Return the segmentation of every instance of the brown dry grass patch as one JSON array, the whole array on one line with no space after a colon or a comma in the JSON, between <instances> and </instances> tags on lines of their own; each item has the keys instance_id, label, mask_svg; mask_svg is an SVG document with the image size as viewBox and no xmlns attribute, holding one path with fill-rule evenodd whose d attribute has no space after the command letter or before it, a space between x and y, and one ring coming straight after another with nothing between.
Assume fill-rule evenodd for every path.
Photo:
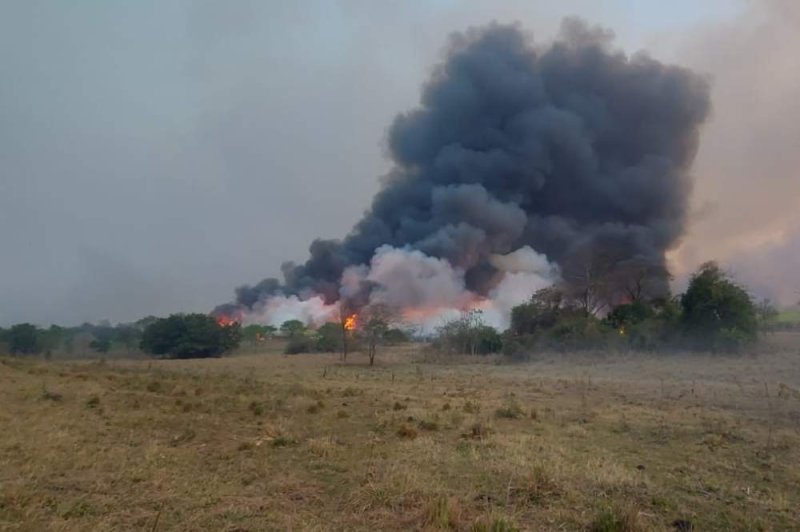
<instances>
[{"instance_id":1,"label":"brown dry grass patch","mask_svg":"<svg viewBox=\"0 0 800 532\"><path fill-rule=\"evenodd\" d=\"M0 530L87 530L152 529L157 520L157 530L237 529L368 530L675 530L675 523L692 523L696 530L791 529L800 519L800 358L793 348L732 358L704 356L565 356L524 364L424 362L408 347L386 354L373 369L356 353L343 365L334 356L261 354L193 361L46 362L2 359L0 376Z\"/></svg>"}]
</instances>

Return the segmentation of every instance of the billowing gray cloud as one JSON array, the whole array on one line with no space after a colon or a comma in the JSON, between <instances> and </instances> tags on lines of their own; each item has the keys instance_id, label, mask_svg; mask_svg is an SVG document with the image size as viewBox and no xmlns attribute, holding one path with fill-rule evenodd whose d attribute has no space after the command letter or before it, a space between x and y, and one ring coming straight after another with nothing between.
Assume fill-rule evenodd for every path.
<instances>
[{"instance_id":1,"label":"billowing gray cloud","mask_svg":"<svg viewBox=\"0 0 800 532\"><path fill-rule=\"evenodd\" d=\"M551 45L535 48L518 26L492 25L453 35L447 56L424 87L419 108L398 116L390 126L388 144L394 167L370 208L344 240L315 240L307 263L285 265L285 287L273 281L262 282L265 298L279 290L292 294L322 294L329 303L338 300L342 274L348 266L368 264L381 246L419 250L464 272L468 290L485 295L499 279L492 275L491 256L529 246L561 265L582 249L611 249L619 259L641 259L663 265L665 252L684 234L691 183L688 172L696 152L700 128L710 109L707 80L683 68L664 65L641 53L630 57L612 48L612 34L576 19L565 19L560 36ZM241 288L238 302L247 306L255 289Z\"/></svg>"}]
</instances>

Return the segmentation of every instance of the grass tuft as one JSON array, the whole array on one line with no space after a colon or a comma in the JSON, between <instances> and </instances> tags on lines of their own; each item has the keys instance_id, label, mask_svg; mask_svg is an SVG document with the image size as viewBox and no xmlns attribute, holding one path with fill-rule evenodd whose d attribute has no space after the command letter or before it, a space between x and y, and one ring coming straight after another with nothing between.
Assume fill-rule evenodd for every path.
<instances>
[{"instance_id":1,"label":"grass tuft","mask_svg":"<svg viewBox=\"0 0 800 532\"><path fill-rule=\"evenodd\" d=\"M398 429L397 434L400 438L405 439L412 440L417 438L418 434L416 429L409 425L403 425Z\"/></svg>"},{"instance_id":2,"label":"grass tuft","mask_svg":"<svg viewBox=\"0 0 800 532\"><path fill-rule=\"evenodd\" d=\"M99 406L100 404L100 400L99 396L95 395L91 395L86 401L86 406L91 409L93 409Z\"/></svg>"},{"instance_id":3,"label":"grass tuft","mask_svg":"<svg viewBox=\"0 0 800 532\"><path fill-rule=\"evenodd\" d=\"M479 521L470 528L470 532L519 532L520 529L504 518L496 518L489 521Z\"/></svg>"},{"instance_id":4,"label":"grass tuft","mask_svg":"<svg viewBox=\"0 0 800 532\"><path fill-rule=\"evenodd\" d=\"M462 437L471 439L482 440L487 438L492 432L491 428L479 422L476 422L470 426L467 432L461 435Z\"/></svg>"},{"instance_id":5,"label":"grass tuft","mask_svg":"<svg viewBox=\"0 0 800 532\"><path fill-rule=\"evenodd\" d=\"M295 439L283 435L279 435L273 439L270 443L272 447L286 447L295 445L299 442Z\"/></svg>"},{"instance_id":6,"label":"grass tuft","mask_svg":"<svg viewBox=\"0 0 800 532\"><path fill-rule=\"evenodd\" d=\"M617 508L607 508L598 513L588 527L591 532L637 532L641 529L638 521L638 512L634 511L622 511Z\"/></svg>"},{"instance_id":7,"label":"grass tuft","mask_svg":"<svg viewBox=\"0 0 800 532\"><path fill-rule=\"evenodd\" d=\"M428 431L435 431L439 430L439 424L434 421L424 420L420 420L418 425L421 430Z\"/></svg>"},{"instance_id":8,"label":"grass tuft","mask_svg":"<svg viewBox=\"0 0 800 532\"><path fill-rule=\"evenodd\" d=\"M504 419L517 419L522 418L524 414L522 410L518 405L512 403L497 409L495 412L496 417Z\"/></svg>"}]
</instances>

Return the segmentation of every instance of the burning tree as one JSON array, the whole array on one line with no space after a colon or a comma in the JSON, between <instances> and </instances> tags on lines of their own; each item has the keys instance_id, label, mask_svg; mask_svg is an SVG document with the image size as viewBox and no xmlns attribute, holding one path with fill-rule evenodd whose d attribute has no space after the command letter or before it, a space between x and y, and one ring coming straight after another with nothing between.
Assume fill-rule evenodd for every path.
<instances>
[{"instance_id":1,"label":"burning tree","mask_svg":"<svg viewBox=\"0 0 800 532\"><path fill-rule=\"evenodd\" d=\"M342 340L341 347L341 355L342 361L346 361L349 349L349 340L356 330L358 326L358 315L355 313L348 313L344 308L340 313L341 336Z\"/></svg>"}]
</instances>

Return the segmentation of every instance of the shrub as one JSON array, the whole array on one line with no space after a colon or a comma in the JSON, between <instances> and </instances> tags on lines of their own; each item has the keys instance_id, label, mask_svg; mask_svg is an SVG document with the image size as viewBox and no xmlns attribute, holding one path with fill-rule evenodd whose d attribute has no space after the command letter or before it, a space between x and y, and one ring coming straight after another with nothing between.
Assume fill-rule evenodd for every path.
<instances>
[{"instance_id":1,"label":"shrub","mask_svg":"<svg viewBox=\"0 0 800 532\"><path fill-rule=\"evenodd\" d=\"M338 323L328 322L321 326L316 332L315 350L319 352L335 352L340 350L342 346L343 336L342 326Z\"/></svg>"},{"instance_id":2,"label":"shrub","mask_svg":"<svg viewBox=\"0 0 800 532\"><path fill-rule=\"evenodd\" d=\"M173 358L189 358L218 356L237 347L241 338L239 323L221 325L211 316L203 314L173 314L167 318L157 319L148 325L143 331L140 346L145 352L156 355L166 355Z\"/></svg>"},{"instance_id":3,"label":"shrub","mask_svg":"<svg viewBox=\"0 0 800 532\"><path fill-rule=\"evenodd\" d=\"M509 403L508 405L499 408L495 411L496 417L500 418L511 419L516 419L521 418L524 414L522 410L517 404L513 403Z\"/></svg>"},{"instance_id":4,"label":"shrub","mask_svg":"<svg viewBox=\"0 0 800 532\"><path fill-rule=\"evenodd\" d=\"M439 430L439 426L437 422L433 421L425 420L420 420L418 425L421 430L428 431L435 431Z\"/></svg>"},{"instance_id":5,"label":"shrub","mask_svg":"<svg viewBox=\"0 0 800 532\"><path fill-rule=\"evenodd\" d=\"M9 352L13 354L37 354L41 352L42 346L40 330L35 325L28 323L23 323L12 326L5 334L5 338L8 345Z\"/></svg>"},{"instance_id":6,"label":"shrub","mask_svg":"<svg viewBox=\"0 0 800 532\"><path fill-rule=\"evenodd\" d=\"M583 310L565 303L563 293L556 287L551 287L539 291L527 302L512 308L511 325L503 339L503 352L513 358L524 359L531 351L551 349L562 350L590 349L607 347L613 343L615 333L609 325Z\"/></svg>"},{"instance_id":7,"label":"shrub","mask_svg":"<svg viewBox=\"0 0 800 532\"><path fill-rule=\"evenodd\" d=\"M627 329L637 324L654 317L655 311L652 305L643 301L639 300L631 303L623 304L617 306L606 316L606 320L609 325L615 329Z\"/></svg>"},{"instance_id":8,"label":"shrub","mask_svg":"<svg viewBox=\"0 0 800 532\"><path fill-rule=\"evenodd\" d=\"M281 326L280 330L283 335L290 337L301 335L305 332L306 328L305 324L299 320L295 319L285 321Z\"/></svg>"},{"instance_id":9,"label":"shrub","mask_svg":"<svg viewBox=\"0 0 800 532\"><path fill-rule=\"evenodd\" d=\"M291 445L295 445L299 442L295 439L283 435L279 435L270 442L273 447L286 447Z\"/></svg>"},{"instance_id":10,"label":"shrub","mask_svg":"<svg viewBox=\"0 0 800 532\"><path fill-rule=\"evenodd\" d=\"M99 353L106 353L110 350L111 344L110 340L106 338L98 338L93 340L89 343L89 347L93 350Z\"/></svg>"},{"instance_id":11,"label":"shrub","mask_svg":"<svg viewBox=\"0 0 800 532\"><path fill-rule=\"evenodd\" d=\"M403 425L398 429L397 434L400 438L413 440L419 435L416 429L408 425Z\"/></svg>"},{"instance_id":12,"label":"shrub","mask_svg":"<svg viewBox=\"0 0 800 532\"><path fill-rule=\"evenodd\" d=\"M501 352L502 350L502 338L498 331L492 327L487 325L481 325L475 332L477 343L477 353L483 355Z\"/></svg>"},{"instance_id":13,"label":"shrub","mask_svg":"<svg viewBox=\"0 0 800 532\"><path fill-rule=\"evenodd\" d=\"M410 338L409 337L408 333L398 328L390 328L386 330L383 336L384 341L388 344L398 344L408 342Z\"/></svg>"},{"instance_id":14,"label":"shrub","mask_svg":"<svg viewBox=\"0 0 800 532\"><path fill-rule=\"evenodd\" d=\"M564 350L574 350L606 347L613 332L609 327L593 316L587 316L576 313L563 316L557 324L547 332L546 340L548 345Z\"/></svg>"},{"instance_id":15,"label":"shrub","mask_svg":"<svg viewBox=\"0 0 800 532\"><path fill-rule=\"evenodd\" d=\"M635 532L639 529L637 513L633 512L624 513L615 509L606 509L597 514L597 515L588 528L592 532Z\"/></svg>"},{"instance_id":16,"label":"shrub","mask_svg":"<svg viewBox=\"0 0 800 532\"><path fill-rule=\"evenodd\" d=\"M758 335L758 319L756 307L747 292L735 283L714 263L710 262L701 266L699 270L692 278L686 293L681 297L682 317L681 324L691 347L717 349L736 349L754 342Z\"/></svg>"},{"instance_id":17,"label":"shrub","mask_svg":"<svg viewBox=\"0 0 800 532\"><path fill-rule=\"evenodd\" d=\"M544 329L549 329L556 325L562 313L566 310L563 306L564 295L558 287L549 287L537 291L528 302L518 305L512 309L510 331L516 335L533 335Z\"/></svg>"},{"instance_id":18,"label":"shrub","mask_svg":"<svg viewBox=\"0 0 800 532\"><path fill-rule=\"evenodd\" d=\"M471 528L471 532L519 532L519 529L510 522L502 518L498 518L488 523L483 521L477 523Z\"/></svg>"},{"instance_id":19,"label":"shrub","mask_svg":"<svg viewBox=\"0 0 800 532\"><path fill-rule=\"evenodd\" d=\"M283 352L289 354L295 354L308 353L314 351L315 344L313 339L303 334L291 336Z\"/></svg>"},{"instance_id":20,"label":"shrub","mask_svg":"<svg viewBox=\"0 0 800 532\"><path fill-rule=\"evenodd\" d=\"M465 313L459 318L446 323L437 330L437 335L433 343L434 348L445 352L461 354L490 354L502 351L502 337L494 328L483 323L481 310L474 310Z\"/></svg>"}]
</instances>

